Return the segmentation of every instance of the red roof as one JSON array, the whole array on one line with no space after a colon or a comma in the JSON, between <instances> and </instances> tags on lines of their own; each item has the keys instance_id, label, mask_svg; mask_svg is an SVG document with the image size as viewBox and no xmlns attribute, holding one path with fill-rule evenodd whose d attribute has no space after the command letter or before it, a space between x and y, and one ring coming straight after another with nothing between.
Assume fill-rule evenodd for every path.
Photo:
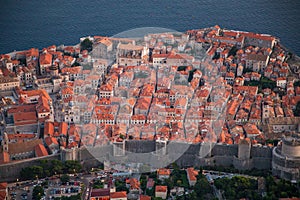
<instances>
[{"instance_id":1,"label":"red roof","mask_svg":"<svg viewBox=\"0 0 300 200\"><path fill-rule=\"evenodd\" d=\"M0 190L5 190L7 187L7 182L1 182L0 185Z\"/></svg>"},{"instance_id":2,"label":"red roof","mask_svg":"<svg viewBox=\"0 0 300 200\"><path fill-rule=\"evenodd\" d=\"M5 200L7 196L7 195L6 191L0 191L0 200Z\"/></svg>"},{"instance_id":3,"label":"red roof","mask_svg":"<svg viewBox=\"0 0 300 200\"><path fill-rule=\"evenodd\" d=\"M119 191L121 192L116 192L110 193L110 198L112 199L117 198L115 199L123 198L127 198L127 196L126 191Z\"/></svg>"},{"instance_id":4,"label":"red roof","mask_svg":"<svg viewBox=\"0 0 300 200\"><path fill-rule=\"evenodd\" d=\"M56 138L52 137L46 137L45 139L45 143L49 146L52 144L58 145L58 142Z\"/></svg>"},{"instance_id":5,"label":"red roof","mask_svg":"<svg viewBox=\"0 0 300 200\"><path fill-rule=\"evenodd\" d=\"M46 54L41 54L40 57L40 64L43 65L51 65L52 63L52 55L48 53L44 53Z\"/></svg>"},{"instance_id":6,"label":"red roof","mask_svg":"<svg viewBox=\"0 0 300 200\"><path fill-rule=\"evenodd\" d=\"M48 153L44 145L40 144L39 143L36 147L35 145L35 151L36 157L41 157L49 155L48 154Z\"/></svg>"},{"instance_id":7,"label":"red roof","mask_svg":"<svg viewBox=\"0 0 300 200\"><path fill-rule=\"evenodd\" d=\"M28 112L24 113L15 113L13 117L14 117L14 123L16 126L20 125L31 124L35 124L37 123L37 119L36 112Z\"/></svg>"},{"instance_id":8,"label":"red roof","mask_svg":"<svg viewBox=\"0 0 300 200\"><path fill-rule=\"evenodd\" d=\"M167 186L161 186L157 185L155 188L155 192L167 192Z\"/></svg>"},{"instance_id":9,"label":"red roof","mask_svg":"<svg viewBox=\"0 0 300 200\"><path fill-rule=\"evenodd\" d=\"M59 133L62 135L67 135L68 124L65 122L61 122L59 126Z\"/></svg>"},{"instance_id":10,"label":"red roof","mask_svg":"<svg viewBox=\"0 0 300 200\"><path fill-rule=\"evenodd\" d=\"M54 127L53 123L49 122L45 122L44 131L44 136L51 135L49 136L53 136L54 132Z\"/></svg>"},{"instance_id":11,"label":"red roof","mask_svg":"<svg viewBox=\"0 0 300 200\"><path fill-rule=\"evenodd\" d=\"M108 188L106 189L92 189L90 197L108 197L109 199L110 194L110 190Z\"/></svg>"},{"instance_id":12,"label":"red roof","mask_svg":"<svg viewBox=\"0 0 300 200\"><path fill-rule=\"evenodd\" d=\"M8 153L7 152L4 152L0 153L0 164L2 164L10 162L10 157Z\"/></svg>"},{"instance_id":13,"label":"red roof","mask_svg":"<svg viewBox=\"0 0 300 200\"><path fill-rule=\"evenodd\" d=\"M170 175L171 173L170 169L169 169L161 168L163 169L158 169L157 171L158 175Z\"/></svg>"},{"instance_id":14,"label":"red roof","mask_svg":"<svg viewBox=\"0 0 300 200\"><path fill-rule=\"evenodd\" d=\"M151 197L146 195L140 195L140 200L151 200Z\"/></svg>"},{"instance_id":15,"label":"red roof","mask_svg":"<svg viewBox=\"0 0 300 200\"><path fill-rule=\"evenodd\" d=\"M187 174L189 178L189 180L194 181L198 180L197 179L196 176L198 175L198 171L194 170L194 168L188 168L187 170Z\"/></svg>"}]
</instances>

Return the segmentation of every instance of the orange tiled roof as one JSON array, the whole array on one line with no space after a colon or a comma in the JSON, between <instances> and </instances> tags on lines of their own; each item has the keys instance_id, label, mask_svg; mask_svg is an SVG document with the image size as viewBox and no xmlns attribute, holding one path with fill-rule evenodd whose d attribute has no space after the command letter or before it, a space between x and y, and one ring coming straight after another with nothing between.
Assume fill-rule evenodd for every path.
<instances>
[{"instance_id":1,"label":"orange tiled roof","mask_svg":"<svg viewBox=\"0 0 300 200\"><path fill-rule=\"evenodd\" d=\"M170 169L162 168L163 169L158 169L157 171L158 175L170 175L171 173Z\"/></svg>"},{"instance_id":2,"label":"orange tiled roof","mask_svg":"<svg viewBox=\"0 0 300 200\"><path fill-rule=\"evenodd\" d=\"M189 180L194 181L198 180L197 179L196 176L198 175L198 171L197 171L193 168L187 168L187 174L189 178Z\"/></svg>"},{"instance_id":3,"label":"orange tiled roof","mask_svg":"<svg viewBox=\"0 0 300 200\"><path fill-rule=\"evenodd\" d=\"M33 124L37 123L37 119L36 112L28 112L24 113L15 113L13 117L14 121L14 123L16 126L21 125L29 124Z\"/></svg>"},{"instance_id":4,"label":"orange tiled roof","mask_svg":"<svg viewBox=\"0 0 300 200\"><path fill-rule=\"evenodd\" d=\"M116 192L110 193L110 198L113 199L127 198L127 196L126 191L119 191L121 192Z\"/></svg>"},{"instance_id":5,"label":"orange tiled roof","mask_svg":"<svg viewBox=\"0 0 300 200\"><path fill-rule=\"evenodd\" d=\"M151 196L144 195L140 195L140 200L151 200Z\"/></svg>"},{"instance_id":6,"label":"orange tiled roof","mask_svg":"<svg viewBox=\"0 0 300 200\"><path fill-rule=\"evenodd\" d=\"M35 154L37 157L41 157L49 155L48 154L48 153L44 145L42 144L37 144L39 145L35 146Z\"/></svg>"},{"instance_id":7,"label":"orange tiled roof","mask_svg":"<svg viewBox=\"0 0 300 200\"><path fill-rule=\"evenodd\" d=\"M6 183L8 182L1 182L0 185L0 190L5 190L6 189L8 184Z\"/></svg>"},{"instance_id":8,"label":"orange tiled roof","mask_svg":"<svg viewBox=\"0 0 300 200\"><path fill-rule=\"evenodd\" d=\"M49 136L53 136L54 132L54 126L52 122L45 122L44 129L44 136L51 135Z\"/></svg>"},{"instance_id":9,"label":"orange tiled roof","mask_svg":"<svg viewBox=\"0 0 300 200\"><path fill-rule=\"evenodd\" d=\"M155 188L155 192L167 192L167 186L163 186L157 185Z\"/></svg>"},{"instance_id":10,"label":"orange tiled roof","mask_svg":"<svg viewBox=\"0 0 300 200\"><path fill-rule=\"evenodd\" d=\"M46 54L41 54L40 57L40 64L43 65L51 65L52 63L52 55L48 53L44 53Z\"/></svg>"},{"instance_id":11,"label":"orange tiled roof","mask_svg":"<svg viewBox=\"0 0 300 200\"><path fill-rule=\"evenodd\" d=\"M54 137L49 136L51 137L46 137L45 140L45 144L46 142L47 146L50 146L52 144L58 145L58 142L56 138Z\"/></svg>"},{"instance_id":12,"label":"orange tiled roof","mask_svg":"<svg viewBox=\"0 0 300 200\"><path fill-rule=\"evenodd\" d=\"M9 153L5 152L1 152L3 153L0 153L0 164L2 164L10 162L10 157ZM1 186L0 184L0 188L1 190Z\"/></svg>"},{"instance_id":13,"label":"orange tiled roof","mask_svg":"<svg viewBox=\"0 0 300 200\"><path fill-rule=\"evenodd\" d=\"M67 135L68 128L68 124L65 122L61 122L59 125L59 133L63 135Z\"/></svg>"}]
</instances>

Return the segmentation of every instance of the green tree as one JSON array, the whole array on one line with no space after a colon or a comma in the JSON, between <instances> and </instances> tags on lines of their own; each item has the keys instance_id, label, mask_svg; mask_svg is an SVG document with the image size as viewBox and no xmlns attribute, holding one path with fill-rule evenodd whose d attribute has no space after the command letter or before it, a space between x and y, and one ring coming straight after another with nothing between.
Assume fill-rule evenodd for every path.
<instances>
[{"instance_id":1,"label":"green tree","mask_svg":"<svg viewBox=\"0 0 300 200\"><path fill-rule=\"evenodd\" d=\"M55 174L59 174L63 173L63 163L59 160L51 160L51 167L52 165L51 169L51 173L52 175Z\"/></svg>"},{"instance_id":2,"label":"green tree","mask_svg":"<svg viewBox=\"0 0 300 200\"><path fill-rule=\"evenodd\" d=\"M300 116L300 100L296 105L296 110L295 108L294 115L296 116Z\"/></svg>"},{"instance_id":3,"label":"green tree","mask_svg":"<svg viewBox=\"0 0 300 200\"><path fill-rule=\"evenodd\" d=\"M44 177L43 174L43 168L40 166L33 165L33 166L22 168L21 172L20 173L21 179L24 180L32 179L32 180L36 178L40 178Z\"/></svg>"},{"instance_id":4,"label":"green tree","mask_svg":"<svg viewBox=\"0 0 300 200\"><path fill-rule=\"evenodd\" d=\"M197 181L194 187L194 191L196 192L197 196L200 199L202 199L206 196L204 195L210 194L212 193L212 189L211 186L207 180L204 175L200 174L197 177Z\"/></svg>"},{"instance_id":5,"label":"green tree","mask_svg":"<svg viewBox=\"0 0 300 200\"><path fill-rule=\"evenodd\" d=\"M39 200L43 197L41 196L44 196L44 190L42 186L35 186L33 189L32 195L32 199L35 200Z\"/></svg>"},{"instance_id":6,"label":"green tree","mask_svg":"<svg viewBox=\"0 0 300 200\"><path fill-rule=\"evenodd\" d=\"M300 86L300 81L295 81L294 83L294 87Z\"/></svg>"},{"instance_id":7,"label":"green tree","mask_svg":"<svg viewBox=\"0 0 300 200\"><path fill-rule=\"evenodd\" d=\"M188 66L179 66L177 69L177 71L185 71L187 67Z\"/></svg>"},{"instance_id":8,"label":"green tree","mask_svg":"<svg viewBox=\"0 0 300 200\"><path fill-rule=\"evenodd\" d=\"M60 179L63 185L64 184L65 184L70 181L70 179L69 175L65 174L63 174L60 178Z\"/></svg>"},{"instance_id":9,"label":"green tree","mask_svg":"<svg viewBox=\"0 0 300 200\"><path fill-rule=\"evenodd\" d=\"M235 56L237 51L238 51L238 48L235 46L233 46L230 50L228 54L228 57L232 55Z\"/></svg>"},{"instance_id":10,"label":"green tree","mask_svg":"<svg viewBox=\"0 0 300 200\"><path fill-rule=\"evenodd\" d=\"M87 38L80 43L81 50L88 50L89 52L92 51L92 45L93 45L92 41L91 41Z\"/></svg>"},{"instance_id":11,"label":"green tree","mask_svg":"<svg viewBox=\"0 0 300 200\"><path fill-rule=\"evenodd\" d=\"M73 172L77 173L81 171L82 167L80 163L78 161L68 160L69 161L65 161L64 165L63 170L65 173L75 173Z\"/></svg>"},{"instance_id":12,"label":"green tree","mask_svg":"<svg viewBox=\"0 0 300 200\"><path fill-rule=\"evenodd\" d=\"M129 190L126 186L125 182L123 181L117 181L115 182L116 190L117 191L126 191L128 194Z\"/></svg>"},{"instance_id":13,"label":"green tree","mask_svg":"<svg viewBox=\"0 0 300 200\"><path fill-rule=\"evenodd\" d=\"M79 194L75 195L73 195L69 197L65 196L59 197L57 197L53 200L77 200L81 199L81 195Z\"/></svg>"}]
</instances>

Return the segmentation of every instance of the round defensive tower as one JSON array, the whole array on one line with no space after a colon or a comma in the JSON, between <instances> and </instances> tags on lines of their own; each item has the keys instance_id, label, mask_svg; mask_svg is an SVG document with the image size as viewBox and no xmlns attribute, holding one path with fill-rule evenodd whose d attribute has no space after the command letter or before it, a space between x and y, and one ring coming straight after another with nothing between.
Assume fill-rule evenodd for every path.
<instances>
[{"instance_id":1,"label":"round defensive tower","mask_svg":"<svg viewBox=\"0 0 300 200\"><path fill-rule=\"evenodd\" d=\"M281 144L280 144L276 147L273 149L272 170L273 174L281 177L282 178L295 181L299 181L300 177L300 136L299 134L297 135L289 136L283 138Z\"/></svg>"}]
</instances>

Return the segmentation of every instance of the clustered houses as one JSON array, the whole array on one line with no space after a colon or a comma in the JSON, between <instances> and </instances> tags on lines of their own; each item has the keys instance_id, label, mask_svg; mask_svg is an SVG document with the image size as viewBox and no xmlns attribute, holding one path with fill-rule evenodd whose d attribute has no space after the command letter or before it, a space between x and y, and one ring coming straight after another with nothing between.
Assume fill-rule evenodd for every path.
<instances>
[{"instance_id":1,"label":"clustered houses","mask_svg":"<svg viewBox=\"0 0 300 200\"><path fill-rule=\"evenodd\" d=\"M78 138L82 137L82 144L95 145L104 144L110 141L119 142L127 139L144 140L177 140L195 143L206 141L233 144L247 137L253 143L264 142L266 136L262 131L264 125L275 118L281 119L283 123L294 116L293 112L300 99L300 87L293 84L298 80L286 77L290 74L287 61L288 53L280 45L277 38L267 35L228 30L216 26L210 28L195 30L190 30L183 34L162 33L145 35L143 42L125 38L111 38L96 36L90 38L93 42L93 51L81 50L79 46L51 46L41 50L35 49L0 56L0 91L13 91L14 97L19 100L17 104L6 110L7 123L17 126L37 124L46 128L53 126L44 135L44 143L49 153L58 152L58 148L75 148L81 144ZM276 129L283 132L295 130L287 125ZM65 132L55 131L61 127L60 123L70 131Z\"/></svg>"}]
</instances>

